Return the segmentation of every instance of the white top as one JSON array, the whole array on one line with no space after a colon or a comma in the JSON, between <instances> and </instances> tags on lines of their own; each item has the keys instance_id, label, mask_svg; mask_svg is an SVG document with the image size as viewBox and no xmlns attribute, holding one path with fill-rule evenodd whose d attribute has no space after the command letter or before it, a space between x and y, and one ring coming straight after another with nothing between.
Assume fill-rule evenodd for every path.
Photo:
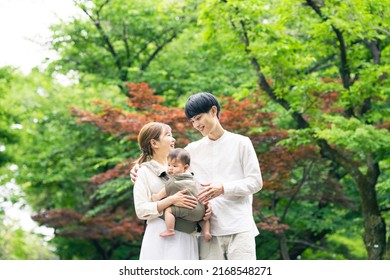
<instances>
[{"instance_id":1,"label":"white top","mask_svg":"<svg viewBox=\"0 0 390 280\"><path fill-rule=\"evenodd\" d=\"M153 171L146 167L144 168L140 168L138 172L138 176L134 186L134 190L133 190L135 209L136 213L139 219L145 220L149 220L153 219L162 215L163 213L157 211L157 202L153 202L151 198L153 193L158 193L165 185L163 181L152 172ZM158 164L155 160L154 162Z\"/></svg>"},{"instance_id":2,"label":"white top","mask_svg":"<svg viewBox=\"0 0 390 280\"><path fill-rule=\"evenodd\" d=\"M241 135L225 131L223 135L218 139L214 141L206 137L203 138L198 141L190 143L186 148L191 157L191 170L194 174L194 179L201 184L216 183L222 183L224 187L224 194L210 201L212 207L211 226L211 234L215 236L220 236L233 234L252 230L255 236L259 233L253 218L252 209L253 194L259 191L262 187L262 178L259 164L257 156L253 146L249 138Z\"/></svg>"},{"instance_id":3,"label":"white top","mask_svg":"<svg viewBox=\"0 0 390 280\"><path fill-rule=\"evenodd\" d=\"M159 234L166 230L165 222L159 218L163 213L157 211L157 202L153 202L151 198L152 193L158 193L165 185L163 181L158 177L147 167L141 167L138 172L138 176L134 186L133 192L134 198L135 210L138 217L143 220L147 220L147 227L143 238L140 255L140 260L198 260L198 247L197 238L194 234L189 234L175 230L175 235L171 237L160 237Z\"/></svg>"}]
</instances>

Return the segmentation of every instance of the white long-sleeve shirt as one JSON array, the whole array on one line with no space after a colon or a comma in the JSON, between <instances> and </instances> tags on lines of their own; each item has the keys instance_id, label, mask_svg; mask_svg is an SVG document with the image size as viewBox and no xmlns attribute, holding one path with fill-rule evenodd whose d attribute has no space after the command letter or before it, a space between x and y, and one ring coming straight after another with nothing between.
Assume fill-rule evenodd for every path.
<instances>
[{"instance_id":1,"label":"white long-sleeve shirt","mask_svg":"<svg viewBox=\"0 0 390 280\"><path fill-rule=\"evenodd\" d=\"M255 234L259 234L253 218L252 209L253 194L259 191L262 187L263 183L259 164L257 156L253 146L249 138L241 135L225 131L223 135L218 139L214 141L206 137L191 143L185 149L190 153L191 159L190 169L194 174L194 179L201 184L218 183L222 183L224 187L224 194L210 201L212 207L211 226L211 234L215 236L220 236L233 234L252 230Z\"/></svg>"},{"instance_id":2,"label":"white long-sleeve shirt","mask_svg":"<svg viewBox=\"0 0 390 280\"><path fill-rule=\"evenodd\" d=\"M158 193L165 185L161 178L157 177L155 173L146 167L141 167L138 172L138 176L133 189L134 201L136 213L139 219L146 220L150 220L158 217L162 215L162 212L159 212L157 208L157 202L152 201L152 193ZM155 164L159 165L156 161Z\"/></svg>"}]
</instances>

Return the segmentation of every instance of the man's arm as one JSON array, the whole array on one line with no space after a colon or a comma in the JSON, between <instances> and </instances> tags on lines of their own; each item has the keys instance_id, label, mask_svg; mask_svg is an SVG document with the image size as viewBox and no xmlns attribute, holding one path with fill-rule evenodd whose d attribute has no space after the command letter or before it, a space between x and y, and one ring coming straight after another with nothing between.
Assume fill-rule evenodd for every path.
<instances>
[{"instance_id":1,"label":"man's arm","mask_svg":"<svg viewBox=\"0 0 390 280\"><path fill-rule=\"evenodd\" d=\"M132 182L135 183L137 179L138 175L137 174L140 167L140 166L137 162L132 168L130 171L130 177Z\"/></svg>"},{"instance_id":2,"label":"man's arm","mask_svg":"<svg viewBox=\"0 0 390 280\"><path fill-rule=\"evenodd\" d=\"M224 195L242 196L254 194L262 189L263 183L261 172L258 159L255 150L251 141L247 136L243 142L243 149L241 153L242 166L244 174L244 178L243 179L227 182L222 182L224 189Z\"/></svg>"},{"instance_id":3,"label":"man's arm","mask_svg":"<svg viewBox=\"0 0 390 280\"><path fill-rule=\"evenodd\" d=\"M202 185L203 189L199 192L198 199L202 202L206 202L222 194L226 195L237 196L244 196L253 194L262 189L263 183L259 164L257 156L251 141L247 136L242 143L242 150L240 150L240 160L242 163L242 165L244 176L243 178L238 180L225 182L213 182L209 184Z\"/></svg>"}]
</instances>

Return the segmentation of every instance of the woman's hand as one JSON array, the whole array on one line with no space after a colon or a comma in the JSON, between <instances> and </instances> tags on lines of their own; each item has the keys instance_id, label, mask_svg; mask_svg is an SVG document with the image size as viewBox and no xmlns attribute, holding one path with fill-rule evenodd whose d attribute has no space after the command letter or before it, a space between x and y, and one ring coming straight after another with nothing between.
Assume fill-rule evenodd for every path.
<instances>
[{"instance_id":1,"label":"woman's hand","mask_svg":"<svg viewBox=\"0 0 390 280\"><path fill-rule=\"evenodd\" d=\"M191 209L195 208L198 203L198 202L196 198L190 195L186 195L184 194L188 191L185 189L180 191L171 196L174 200L173 205L178 206L176 207L181 207L189 209Z\"/></svg>"}]
</instances>

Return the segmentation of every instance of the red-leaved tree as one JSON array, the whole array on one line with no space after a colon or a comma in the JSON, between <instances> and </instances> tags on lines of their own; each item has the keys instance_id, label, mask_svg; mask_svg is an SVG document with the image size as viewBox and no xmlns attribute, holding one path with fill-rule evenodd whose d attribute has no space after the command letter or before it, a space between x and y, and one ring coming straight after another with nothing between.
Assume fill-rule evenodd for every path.
<instances>
[{"instance_id":1,"label":"red-leaved tree","mask_svg":"<svg viewBox=\"0 0 390 280\"><path fill-rule=\"evenodd\" d=\"M297 257L308 245L288 248L286 238L286 232L291 227L288 223L288 214L294 204L299 200L305 200L323 207L328 203L335 202L344 203L346 207L350 207L339 184L330 184L326 191L320 188L310 191L303 189L310 181L317 180L315 185L327 183L333 177L324 175L314 167L323 164L318 149L312 145L304 145L299 148L291 150L276 144L281 140L286 139L288 134L286 130L281 129L273 122L278 115L268 111L267 106L268 99L260 92L256 92L249 98L239 101L231 97L220 96L222 109L220 119L225 129L246 135L250 137L256 149L263 175L264 187L262 191L255 195L254 204L254 213L258 227L262 230L271 232L278 239L281 258L288 259L293 255ZM95 105L99 108L99 114L71 107L72 114L78 122L91 124L99 128L102 133L107 133L121 139L125 138L129 141L135 141L142 126L151 121L157 121L166 123L170 125L177 140L177 146L183 147L199 135L191 126L186 118L182 108L164 106L164 98L155 94L153 90L145 83L136 84L127 83L128 90L127 110L117 108L105 101L96 101ZM68 209L58 209L45 211L33 216L35 220L56 229L56 235L66 237L95 240L102 239L112 239L120 237L130 241L140 239L144 224L136 218L132 204L132 196L125 203L119 200L106 208L93 215L89 213L77 213ZM127 178L134 162L135 158L125 158L112 168L94 176L90 180L92 191L98 191L101 186L113 180ZM318 101L323 103L323 110L330 110L329 104L337 100L337 94L333 93L325 95L318 94ZM307 232L306 240L307 244L313 244L325 236L326 230L321 234L314 235ZM92 199L90 205L91 210L104 201ZM323 178L312 178L321 173ZM296 179L293 184L289 183L292 178Z\"/></svg>"}]
</instances>

